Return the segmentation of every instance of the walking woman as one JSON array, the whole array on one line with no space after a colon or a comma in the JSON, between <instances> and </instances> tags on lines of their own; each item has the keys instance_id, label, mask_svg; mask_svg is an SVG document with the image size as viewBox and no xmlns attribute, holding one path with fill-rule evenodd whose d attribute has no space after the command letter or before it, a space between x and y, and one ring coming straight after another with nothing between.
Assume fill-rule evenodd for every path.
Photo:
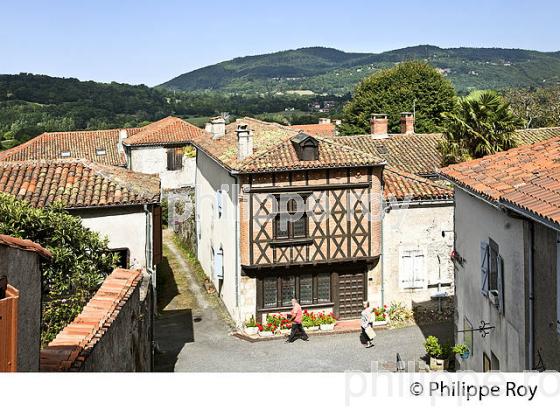
<instances>
[{"instance_id":1,"label":"walking woman","mask_svg":"<svg viewBox=\"0 0 560 410\"><path fill-rule=\"evenodd\" d=\"M366 343L365 347L369 348L374 347L373 340L376 336L372 326L372 312L370 308L369 302L365 301L364 300L363 305L364 308L361 313L361 320L362 336Z\"/></svg>"}]
</instances>

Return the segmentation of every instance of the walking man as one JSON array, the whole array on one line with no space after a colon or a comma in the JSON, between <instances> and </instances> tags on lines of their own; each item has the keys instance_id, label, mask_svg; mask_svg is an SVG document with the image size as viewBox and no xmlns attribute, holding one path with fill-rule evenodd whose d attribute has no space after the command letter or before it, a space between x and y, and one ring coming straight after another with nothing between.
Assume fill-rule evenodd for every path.
<instances>
[{"instance_id":1,"label":"walking man","mask_svg":"<svg viewBox=\"0 0 560 410\"><path fill-rule=\"evenodd\" d=\"M291 332L289 337L286 341L287 343L291 343L295 341L299 337L305 341L308 341L309 338L304 329L302 325L302 320L303 314L301 306L294 297L291 301L292 305L292 309L290 313L290 318L292 322Z\"/></svg>"},{"instance_id":2,"label":"walking man","mask_svg":"<svg viewBox=\"0 0 560 410\"><path fill-rule=\"evenodd\" d=\"M372 326L372 312L369 306L369 302L364 301L363 306L364 308L361 313L361 320L362 336L366 342L365 348L370 348L374 346L373 341L374 336L375 338L375 332Z\"/></svg>"}]
</instances>

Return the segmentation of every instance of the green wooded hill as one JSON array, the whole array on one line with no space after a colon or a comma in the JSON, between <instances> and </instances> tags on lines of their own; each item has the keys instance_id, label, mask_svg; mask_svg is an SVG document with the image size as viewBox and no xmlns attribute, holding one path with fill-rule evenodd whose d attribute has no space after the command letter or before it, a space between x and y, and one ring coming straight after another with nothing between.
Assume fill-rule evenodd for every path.
<instances>
[{"instance_id":1,"label":"green wooded hill","mask_svg":"<svg viewBox=\"0 0 560 410\"><path fill-rule=\"evenodd\" d=\"M310 90L318 94L331 94L340 95L350 92L361 79L380 69L389 67L399 62L416 59L424 60L441 70L453 83L458 91L464 93L472 89L501 89L515 87L541 86L560 83L560 52L544 52L516 49L486 48L441 48L429 45L420 45L376 54L368 53L348 53L331 48L315 47L284 51L268 54L238 58L202 68L181 75L159 86L172 90L195 91L209 90L238 93L275 93L302 90Z\"/></svg>"}]
</instances>

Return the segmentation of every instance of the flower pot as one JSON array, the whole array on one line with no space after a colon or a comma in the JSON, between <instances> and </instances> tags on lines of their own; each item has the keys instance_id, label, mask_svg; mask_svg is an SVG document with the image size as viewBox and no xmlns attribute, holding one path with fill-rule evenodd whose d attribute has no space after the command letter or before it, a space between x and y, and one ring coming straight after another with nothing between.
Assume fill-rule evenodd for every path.
<instances>
[{"instance_id":1,"label":"flower pot","mask_svg":"<svg viewBox=\"0 0 560 410\"><path fill-rule=\"evenodd\" d=\"M469 358L470 356L470 351L466 350L468 351L463 352L460 356L463 360L465 360Z\"/></svg>"},{"instance_id":2,"label":"flower pot","mask_svg":"<svg viewBox=\"0 0 560 410\"><path fill-rule=\"evenodd\" d=\"M271 337L275 334L271 331L261 331L257 333L260 335L258 336L263 337Z\"/></svg>"},{"instance_id":3,"label":"flower pot","mask_svg":"<svg viewBox=\"0 0 560 410\"><path fill-rule=\"evenodd\" d=\"M246 327L245 329L245 333L248 335L256 335L258 332L258 327Z\"/></svg>"},{"instance_id":4,"label":"flower pot","mask_svg":"<svg viewBox=\"0 0 560 410\"><path fill-rule=\"evenodd\" d=\"M321 324L320 326L320 330L323 331L330 331L334 330L334 328L335 324L333 323L331 324Z\"/></svg>"},{"instance_id":5,"label":"flower pot","mask_svg":"<svg viewBox=\"0 0 560 410\"><path fill-rule=\"evenodd\" d=\"M372 326L376 327L377 326L384 326L388 324L388 321L386 320L382 321L376 321L372 322Z\"/></svg>"},{"instance_id":6,"label":"flower pot","mask_svg":"<svg viewBox=\"0 0 560 410\"><path fill-rule=\"evenodd\" d=\"M321 328L318 326L313 326L306 328L306 331L317 331Z\"/></svg>"},{"instance_id":7,"label":"flower pot","mask_svg":"<svg viewBox=\"0 0 560 410\"><path fill-rule=\"evenodd\" d=\"M430 370L435 371L441 371L446 370L448 369L449 361L448 359L439 359L432 357L430 357Z\"/></svg>"}]
</instances>

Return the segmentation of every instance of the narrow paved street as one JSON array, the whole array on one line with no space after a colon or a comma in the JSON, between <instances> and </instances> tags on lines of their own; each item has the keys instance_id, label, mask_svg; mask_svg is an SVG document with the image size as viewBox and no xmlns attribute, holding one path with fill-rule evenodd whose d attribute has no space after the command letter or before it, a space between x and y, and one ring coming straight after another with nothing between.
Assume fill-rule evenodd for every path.
<instances>
[{"instance_id":1,"label":"narrow paved street","mask_svg":"<svg viewBox=\"0 0 560 410\"><path fill-rule=\"evenodd\" d=\"M181 249L173 242L171 232L164 232L164 267L158 275L159 308L161 312L156 324L156 340L161 353L156 356L156 371L196 372L284 372L299 371L322 372L341 372L347 370L371 371L372 362L377 362L380 369L394 370L397 352L404 361L418 361L424 355L423 342L426 336L433 334L444 340L450 338L452 333L452 323L448 322L390 330L379 330L374 349L366 349L360 344L358 333L310 337L309 343L299 340L292 344L287 344L280 340L252 343L230 336L231 329L226 322L222 307L215 296L207 294Z\"/></svg>"}]
</instances>

